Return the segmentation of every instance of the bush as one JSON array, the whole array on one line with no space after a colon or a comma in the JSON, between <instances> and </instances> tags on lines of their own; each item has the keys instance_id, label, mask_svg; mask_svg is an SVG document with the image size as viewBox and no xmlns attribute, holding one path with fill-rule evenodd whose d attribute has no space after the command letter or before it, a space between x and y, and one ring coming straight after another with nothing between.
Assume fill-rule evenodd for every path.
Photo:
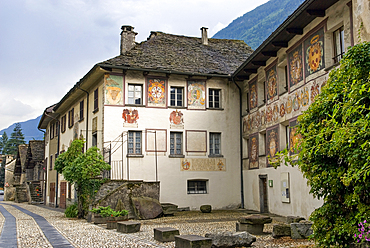
<instances>
[{"instance_id":1,"label":"bush","mask_svg":"<svg viewBox=\"0 0 370 248\"><path fill-rule=\"evenodd\" d=\"M70 206L66 208L65 212L65 216L68 218L77 218L78 214L78 207L76 202L75 204L71 205Z\"/></svg>"},{"instance_id":2,"label":"bush","mask_svg":"<svg viewBox=\"0 0 370 248\"><path fill-rule=\"evenodd\" d=\"M98 214L102 217L115 217L124 216L128 214L128 211L126 210L119 211L115 211L109 206L105 207L99 206L98 208L94 208L90 210L92 212Z\"/></svg>"}]
</instances>

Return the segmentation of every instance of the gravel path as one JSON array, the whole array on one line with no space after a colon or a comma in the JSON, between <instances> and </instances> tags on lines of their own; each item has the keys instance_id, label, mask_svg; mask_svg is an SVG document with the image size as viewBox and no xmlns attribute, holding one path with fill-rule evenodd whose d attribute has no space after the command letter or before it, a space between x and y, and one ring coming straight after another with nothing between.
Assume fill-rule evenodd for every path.
<instances>
[{"instance_id":1,"label":"gravel path","mask_svg":"<svg viewBox=\"0 0 370 248\"><path fill-rule=\"evenodd\" d=\"M71 219L65 218L64 213L33 205L5 202L7 203L17 205L29 211L37 214L43 217L71 243L75 248L92 247L169 247L173 248L175 246L174 242L162 243L155 241L153 237L153 228L158 227L173 227L179 229L181 235L190 234L194 234L203 236L207 233L222 231L235 231L235 224L238 217L245 216L247 212L239 211L214 211L210 214L203 214L198 211L179 212L174 216L142 221L141 231L133 234L123 234L113 230L107 230L104 225L95 225L84 220ZM33 218L9 205L1 204L7 210L17 219L18 240L18 247L52 247ZM273 239L269 232L272 232L272 224L279 222L278 218L273 218L273 223L265 225L265 229L266 235L257 236L257 240L251 247L314 247L313 241L305 240L293 240L288 237L279 239ZM4 218L0 213L0 228L2 229Z\"/></svg>"}]
</instances>

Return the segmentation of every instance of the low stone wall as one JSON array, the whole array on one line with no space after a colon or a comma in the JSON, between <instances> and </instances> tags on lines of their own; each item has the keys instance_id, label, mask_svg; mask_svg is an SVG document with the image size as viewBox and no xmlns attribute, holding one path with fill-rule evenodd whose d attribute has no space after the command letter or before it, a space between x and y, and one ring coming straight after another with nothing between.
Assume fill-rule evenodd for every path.
<instances>
[{"instance_id":1,"label":"low stone wall","mask_svg":"<svg viewBox=\"0 0 370 248\"><path fill-rule=\"evenodd\" d=\"M132 203L131 197L149 197L155 199L159 201L160 187L160 182L129 181L109 181L101 186L101 187L97 193L94 201L90 208L95 208L98 206L111 206L112 210L116 207L118 200L121 200L129 214L129 218L136 218Z\"/></svg>"}]
</instances>

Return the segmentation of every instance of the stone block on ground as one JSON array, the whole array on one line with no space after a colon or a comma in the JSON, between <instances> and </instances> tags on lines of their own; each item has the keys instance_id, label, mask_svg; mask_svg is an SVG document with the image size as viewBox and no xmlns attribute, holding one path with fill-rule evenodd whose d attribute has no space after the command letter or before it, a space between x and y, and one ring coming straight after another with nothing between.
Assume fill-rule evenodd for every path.
<instances>
[{"instance_id":1,"label":"stone block on ground","mask_svg":"<svg viewBox=\"0 0 370 248\"><path fill-rule=\"evenodd\" d=\"M243 232L243 231L247 232L251 234L257 235L261 235L263 234L264 224L245 224L238 222L236 224L236 232Z\"/></svg>"},{"instance_id":2,"label":"stone block on ground","mask_svg":"<svg viewBox=\"0 0 370 248\"><path fill-rule=\"evenodd\" d=\"M286 224L274 224L272 234L273 238L279 238L285 236L291 236L291 229L290 225Z\"/></svg>"},{"instance_id":3,"label":"stone block on ground","mask_svg":"<svg viewBox=\"0 0 370 248\"><path fill-rule=\"evenodd\" d=\"M311 235L313 234L312 226L312 222L306 221L298 223L292 223L290 224L291 230L291 238L294 239L306 239Z\"/></svg>"},{"instance_id":4,"label":"stone block on ground","mask_svg":"<svg viewBox=\"0 0 370 248\"><path fill-rule=\"evenodd\" d=\"M196 235L176 235L175 238L175 248L211 248L212 246L212 239Z\"/></svg>"},{"instance_id":5,"label":"stone block on ground","mask_svg":"<svg viewBox=\"0 0 370 248\"><path fill-rule=\"evenodd\" d=\"M158 200L148 197L131 197L133 208L138 219L151 219L159 217L163 212L162 208Z\"/></svg>"},{"instance_id":6,"label":"stone block on ground","mask_svg":"<svg viewBox=\"0 0 370 248\"><path fill-rule=\"evenodd\" d=\"M203 205L201 206L200 207L200 211L203 213L211 213L212 209L211 205Z\"/></svg>"},{"instance_id":7,"label":"stone block on ground","mask_svg":"<svg viewBox=\"0 0 370 248\"><path fill-rule=\"evenodd\" d=\"M247 232L222 232L220 233L209 234L208 232L205 236L207 238L211 238L212 240L212 248L222 248L243 247L249 247L253 244L252 243L256 241L256 237L252 235Z\"/></svg>"},{"instance_id":8,"label":"stone block on ground","mask_svg":"<svg viewBox=\"0 0 370 248\"><path fill-rule=\"evenodd\" d=\"M178 206L174 204L168 203L161 203L161 206L163 210L163 213L165 216L170 215L174 215L178 210Z\"/></svg>"},{"instance_id":9,"label":"stone block on ground","mask_svg":"<svg viewBox=\"0 0 370 248\"><path fill-rule=\"evenodd\" d=\"M179 235L179 230L174 228L168 227L164 227L162 228L154 228L154 239L161 242L168 242L175 241L175 235Z\"/></svg>"},{"instance_id":10,"label":"stone block on ground","mask_svg":"<svg viewBox=\"0 0 370 248\"><path fill-rule=\"evenodd\" d=\"M285 221L289 224L294 223L298 223L302 220L305 220L305 218L297 216L289 216L285 217L288 219Z\"/></svg>"},{"instance_id":11,"label":"stone block on ground","mask_svg":"<svg viewBox=\"0 0 370 248\"><path fill-rule=\"evenodd\" d=\"M130 221L120 221L122 222L117 222L117 231L123 233L132 233L139 232L140 230L141 224L140 222Z\"/></svg>"},{"instance_id":12,"label":"stone block on ground","mask_svg":"<svg viewBox=\"0 0 370 248\"><path fill-rule=\"evenodd\" d=\"M257 214L253 214L255 215L247 215L249 216L239 218L238 221L243 224L262 224L271 223L272 221L271 217Z\"/></svg>"},{"instance_id":13,"label":"stone block on ground","mask_svg":"<svg viewBox=\"0 0 370 248\"><path fill-rule=\"evenodd\" d=\"M106 224L106 218L104 217L99 216L101 215L95 214L97 215L93 215L93 220L94 224Z\"/></svg>"}]
</instances>

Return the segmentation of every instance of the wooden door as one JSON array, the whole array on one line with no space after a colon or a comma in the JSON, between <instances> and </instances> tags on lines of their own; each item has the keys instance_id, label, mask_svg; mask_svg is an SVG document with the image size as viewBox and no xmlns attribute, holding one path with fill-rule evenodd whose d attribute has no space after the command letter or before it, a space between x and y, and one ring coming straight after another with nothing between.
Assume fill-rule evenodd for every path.
<instances>
[{"instance_id":1,"label":"wooden door","mask_svg":"<svg viewBox=\"0 0 370 248\"><path fill-rule=\"evenodd\" d=\"M63 209L67 208L66 207L66 196L67 186L67 182L61 182L60 187L60 202L59 207Z\"/></svg>"},{"instance_id":2,"label":"wooden door","mask_svg":"<svg viewBox=\"0 0 370 248\"><path fill-rule=\"evenodd\" d=\"M260 183L259 182L260 194L260 212L263 213L267 213L268 211L268 203L267 186L267 175L259 175Z\"/></svg>"},{"instance_id":3,"label":"wooden door","mask_svg":"<svg viewBox=\"0 0 370 248\"><path fill-rule=\"evenodd\" d=\"M55 183L50 183L50 188L49 199L49 203L52 205L56 204L55 203Z\"/></svg>"}]
</instances>

